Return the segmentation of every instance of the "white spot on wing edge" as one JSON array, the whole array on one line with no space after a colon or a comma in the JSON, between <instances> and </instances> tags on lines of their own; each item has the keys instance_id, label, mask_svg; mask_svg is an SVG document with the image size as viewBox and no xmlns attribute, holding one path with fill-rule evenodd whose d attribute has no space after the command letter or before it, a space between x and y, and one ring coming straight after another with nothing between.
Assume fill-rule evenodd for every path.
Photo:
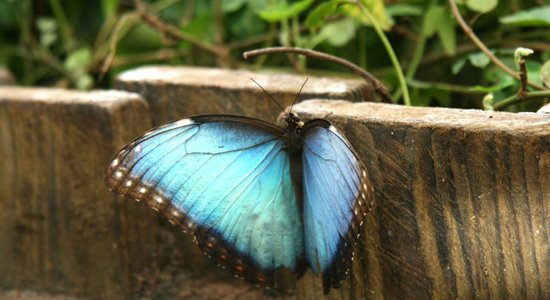
<instances>
[{"instance_id":1,"label":"white spot on wing edge","mask_svg":"<svg viewBox=\"0 0 550 300\"><path fill-rule=\"evenodd\" d=\"M119 164L120 160L117 158L116 158L111 162L111 166L114 167L115 167Z\"/></svg>"},{"instance_id":2,"label":"white spot on wing edge","mask_svg":"<svg viewBox=\"0 0 550 300\"><path fill-rule=\"evenodd\" d=\"M120 171L116 171L114 175L115 175L115 178L119 179L123 177L123 173Z\"/></svg>"},{"instance_id":3,"label":"white spot on wing edge","mask_svg":"<svg viewBox=\"0 0 550 300\"><path fill-rule=\"evenodd\" d=\"M186 118L170 123L166 124L166 125L159 128L154 129L144 134L143 134L142 138L144 138L156 133L161 132L165 130L173 128L182 127L190 125L195 124L195 120L194 122L191 118Z\"/></svg>"},{"instance_id":4,"label":"white spot on wing edge","mask_svg":"<svg viewBox=\"0 0 550 300\"><path fill-rule=\"evenodd\" d=\"M334 133L339 134L338 129L331 124L328 128L328 130Z\"/></svg>"},{"instance_id":5,"label":"white spot on wing edge","mask_svg":"<svg viewBox=\"0 0 550 300\"><path fill-rule=\"evenodd\" d=\"M177 121L172 124L174 126L181 127L194 124L195 122L190 118L185 118L187 119L182 119Z\"/></svg>"}]
</instances>

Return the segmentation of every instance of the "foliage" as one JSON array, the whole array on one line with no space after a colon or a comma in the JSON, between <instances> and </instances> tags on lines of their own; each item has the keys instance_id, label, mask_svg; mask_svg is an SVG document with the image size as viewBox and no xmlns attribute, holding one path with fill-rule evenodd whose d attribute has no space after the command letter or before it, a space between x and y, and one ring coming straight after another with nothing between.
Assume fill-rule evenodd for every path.
<instances>
[{"instance_id":1,"label":"foliage","mask_svg":"<svg viewBox=\"0 0 550 300\"><path fill-rule=\"evenodd\" d=\"M548 90L541 90L550 80L550 5L538 0L456 0L461 15L491 53L481 51L459 25L447 0L336 0L324 1L302 0L162 0L145 2L125 0L80 1L58 0L40 1L24 0L0 0L0 63L11 69L22 84L72 87L80 89L110 86L112 80L120 71L147 63L210 65L261 69L287 67L299 72L327 72L342 71L339 67L327 62L291 55L281 55L255 58L252 62L241 60L242 51L274 45L308 48L329 53L356 63L378 77L389 87L395 101L408 103L410 89L410 104L526 111L537 110L548 97ZM519 71L518 59L524 61L529 87L494 63L491 55L515 72ZM517 56L517 47L532 49L534 54Z\"/></svg>"}]
</instances>

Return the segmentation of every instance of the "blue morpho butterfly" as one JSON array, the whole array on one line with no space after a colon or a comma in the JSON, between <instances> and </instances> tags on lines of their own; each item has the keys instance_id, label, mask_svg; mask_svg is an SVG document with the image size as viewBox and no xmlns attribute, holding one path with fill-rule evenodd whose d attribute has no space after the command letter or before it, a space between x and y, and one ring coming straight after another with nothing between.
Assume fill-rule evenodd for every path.
<instances>
[{"instance_id":1,"label":"blue morpho butterfly","mask_svg":"<svg viewBox=\"0 0 550 300\"><path fill-rule=\"evenodd\" d=\"M277 274L287 269L301 277L308 265L316 275L322 274L325 294L331 287L338 288L351 266L353 244L373 201L373 190L366 170L348 140L327 120L315 119L305 123L289 110L285 115L286 127L282 128L260 120L240 116L220 115L206 115L187 118L158 127L140 136L115 155L106 171L106 186L116 193L141 202L154 209L182 230L194 234L200 247L219 264L254 283L268 287L277 285Z\"/></svg>"}]
</instances>

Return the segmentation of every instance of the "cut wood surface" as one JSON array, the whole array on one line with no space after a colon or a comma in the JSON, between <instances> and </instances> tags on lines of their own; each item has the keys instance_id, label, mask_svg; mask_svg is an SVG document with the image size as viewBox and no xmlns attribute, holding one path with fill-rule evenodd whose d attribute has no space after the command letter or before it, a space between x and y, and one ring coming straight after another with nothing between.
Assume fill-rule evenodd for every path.
<instances>
[{"instance_id":1,"label":"cut wood surface","mask_svg":"<svg viewBox=\"0 0 550 300\"><path fill-rule=\"evenodd\" d=\"M202 114L234 114L258 118L267 121L274 122L281 111L251 79L255 80L284 107L291 105L307 76L247 71L243 70L231 70L191 67L147 66L124 72L117 79L116 87L123 90L138 93L148 101L153 113L153 121L156 126L191 115ZM363 101L367 99L374 101L374 88L361 79L348 79L310 76L300 95L299 99L321 98L326 99L345 99L349 101Z\"/></svg>"}]
</instances>

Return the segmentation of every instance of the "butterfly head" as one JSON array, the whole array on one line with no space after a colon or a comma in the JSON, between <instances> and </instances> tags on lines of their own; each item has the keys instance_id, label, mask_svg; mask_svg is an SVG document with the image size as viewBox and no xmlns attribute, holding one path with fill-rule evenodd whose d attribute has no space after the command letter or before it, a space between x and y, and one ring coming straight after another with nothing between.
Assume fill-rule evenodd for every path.
<instances>
[{"instance_id":1,"label":"butterfly head","mask_svg":"<svg viewBox=\"0 0 550 300\"><path fill-rule=\"evenodd\" d=\"M286 112L284 115L286 126L290 131L297 130L301 129L303 127L304 123L301 119L296 113L290 112Z\"/></svg>"},{"instance_id":2,"label":"butterfly head","mask_svg":"<svg viewBox=\"0 0 550 300\"><path fill-rule=\"evenodd\" d=\"M298 115L292 112L286 112L282 115L286 126L286 137L288 148L291 153L299 152L301 148L302 128L304 126L304 122L303 122Z\"/></svg>"}]
</instances>

